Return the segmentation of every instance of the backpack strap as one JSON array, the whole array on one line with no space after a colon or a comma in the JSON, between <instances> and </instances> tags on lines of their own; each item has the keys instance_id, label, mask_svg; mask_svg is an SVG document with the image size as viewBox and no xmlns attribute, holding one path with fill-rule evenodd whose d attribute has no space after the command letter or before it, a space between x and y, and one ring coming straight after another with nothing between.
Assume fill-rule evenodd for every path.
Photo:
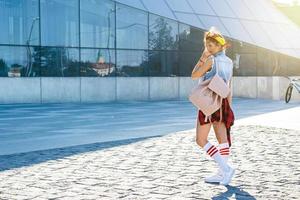
<instances>
[{"instance_id":1,"label":"backpack strap","mask_svg":"<svg viewBox=\"0 0 300 200\"><path fill-rule=\"evenodd\" d=\"M205 119L204 122L207 122L208 119L210 123L212 123L211 120L211 115L205 115Z\"/></svg>"},{"instance_id":2,"label":"backpack strap","mask_svg":"<svg viewBox=\"0 0 300 200\"><path fill-rule=\"evenodd\" d=\"M220 119L219 121L221 124L222 120L222 104L223 98L221 96L221 100L220 113Z\"/></svg>"}]
</instances>

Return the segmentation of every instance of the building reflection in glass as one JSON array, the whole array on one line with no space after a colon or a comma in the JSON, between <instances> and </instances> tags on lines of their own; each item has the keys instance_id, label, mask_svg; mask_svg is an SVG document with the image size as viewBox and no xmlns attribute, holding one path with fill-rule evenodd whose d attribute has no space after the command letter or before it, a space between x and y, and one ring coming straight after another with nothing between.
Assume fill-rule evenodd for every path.
<instances>
[{"instance_id":1,"label":"building reflection in glass","mask_svg":"<svg viewBox=\"0 0 300 200\"><path fill-rule=\"evenodd\" d=\"M115 76L115 52L114 50L102 49L81 49L81 76L98 76L102 77L107 76Z\"/></svg>"}]
</instances>

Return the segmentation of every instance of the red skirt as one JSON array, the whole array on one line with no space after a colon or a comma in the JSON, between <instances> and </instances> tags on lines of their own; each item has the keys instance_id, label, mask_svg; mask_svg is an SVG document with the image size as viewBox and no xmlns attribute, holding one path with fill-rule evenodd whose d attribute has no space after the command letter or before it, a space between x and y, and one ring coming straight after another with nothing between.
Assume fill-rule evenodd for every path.
<instances>
[{"instance_id":1,"label":"red skirt","mask_svg":"<svg viewBox=\"0 0 300 200\"><path fill-rule=\"evenodd\" d=\"M231 146L231 142L230 131L231 127L234 123L234 118L235 120L234 114L230 106L227 98L224 98L222 101L222 122L224 122L227 132L227 139L229 144L229 148ZM200 125L202 125L210 123L210 121L209 120L205 121L205 116L203 112L199 109L198 110L198 118ZM220 109L219 109L211 115L211 122L218 121L220 120Z\"/></svg>"}]
</instances>

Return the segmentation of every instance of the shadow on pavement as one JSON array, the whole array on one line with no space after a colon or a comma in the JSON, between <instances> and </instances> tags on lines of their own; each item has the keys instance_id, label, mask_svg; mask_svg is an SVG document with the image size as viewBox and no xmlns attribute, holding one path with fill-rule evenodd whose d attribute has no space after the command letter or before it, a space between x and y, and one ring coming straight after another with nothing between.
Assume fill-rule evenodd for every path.
<instances>
[{"instance_id":1,"label":"shadow on pavement","mask_svg":"<svg viewBox=\"0 0 300 200\"><path fill-rule=\"evenodd\" d=\"M235 199L239 200L243 199L244 200L255 200L256 198L252 196L252 195L247 192L243 190L241 186L232 186L229 185L225 186L227 189L227 191L221 193L216 195L217 196L212 197L212 200L222 200L231 199L233 195L235 198Z\"/></svg>"},{"instance_id":2,"label":"shadow on pavement","mask_svg":"<svg viewBox=\"0 0 300 200\"><path fill-rule=\"evenodd\" d=\"M0 172L3 171L21 167L34 165L51 160L55 160L65 158L77 154L95 151L107 148L133 143L144 140L149 138L160 137L162 136L152 136L148 137L145 137L128 139L108 142L95 143L91 144L81 145L69 147L46 150L34 151L30 152L13 154L7 155L0 155Z\"/></svg>"}]
</instances>

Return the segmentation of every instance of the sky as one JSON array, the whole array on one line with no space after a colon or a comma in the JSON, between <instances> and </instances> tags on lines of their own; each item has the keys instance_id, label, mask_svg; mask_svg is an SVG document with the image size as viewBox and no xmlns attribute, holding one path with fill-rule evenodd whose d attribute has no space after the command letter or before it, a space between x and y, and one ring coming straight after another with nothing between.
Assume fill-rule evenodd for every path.
<instances>
[{"instance_id":1,"label":"sky","mask_svg":"<svg viewBox=\"0 0 300 200\"><path fill-rule=\"evenodd\" d=\"M296 4L300 5L300 0L272 0L275 2L282 3L290 5L293 5L294 2L296 2Z\"/></svg>"}]
</instances>

